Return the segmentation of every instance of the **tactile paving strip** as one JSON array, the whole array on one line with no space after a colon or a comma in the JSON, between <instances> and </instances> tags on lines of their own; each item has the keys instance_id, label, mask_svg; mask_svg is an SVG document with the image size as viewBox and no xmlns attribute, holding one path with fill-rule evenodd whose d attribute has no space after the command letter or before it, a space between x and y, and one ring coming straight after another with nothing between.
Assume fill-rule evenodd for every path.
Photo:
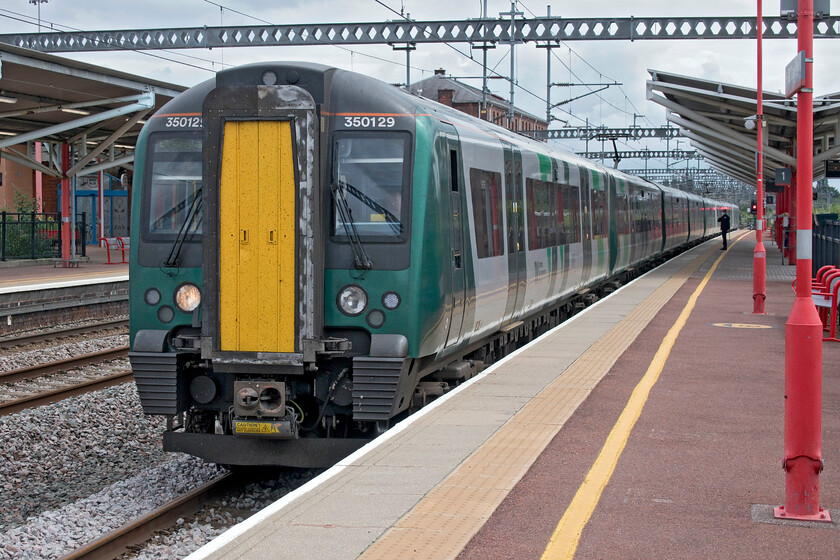
<instances>
[{"instance_id":1,"label":"tactile paving strip","mask_svg":"<svg viewBox=\"0 0 840 560\"><path fill-rule=\"evenodd\" d=\"M359 557L365 560L420 559L440 559L455 558L482 526L570 417L641 331L693 273L698 270L717 249L715 245L693 259L646 298L550 383L455 470ZM552 343L549 338L542 349L539 344L533 349L548 362Z\"/></svg>"}]
</instances>

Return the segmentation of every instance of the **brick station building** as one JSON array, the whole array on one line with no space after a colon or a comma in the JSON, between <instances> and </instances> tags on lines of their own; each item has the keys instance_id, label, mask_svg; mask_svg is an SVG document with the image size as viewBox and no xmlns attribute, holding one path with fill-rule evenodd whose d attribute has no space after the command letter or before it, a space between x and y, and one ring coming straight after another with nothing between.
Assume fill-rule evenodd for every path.
<instances>
[{"instance_id":1,"label":"brick station building","mask_svg":"<svg viewBox=\"0 0 840 560\"><path fill-rule=\"evenodd\" d=\"M438 69L433 76L417 82L408 87L410 92L441 103L476 117L493 122L510 130L519 132L523 131L544 130L548 129L548 122L514 107L514 122L510 124L509 113L510 104L498 96L488 92L486 97L487 103L487 115L481 115L482 91L477 88L473 87L447 76L444 69Z\"/></svg>"}]
</instances>

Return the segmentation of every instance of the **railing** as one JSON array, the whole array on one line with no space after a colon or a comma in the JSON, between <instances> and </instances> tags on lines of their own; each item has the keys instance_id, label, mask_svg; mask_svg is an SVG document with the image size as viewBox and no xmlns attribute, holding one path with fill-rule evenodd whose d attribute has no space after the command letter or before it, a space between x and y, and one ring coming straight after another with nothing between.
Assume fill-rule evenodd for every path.
<instances>
[{"instance_id":1,"label":"railing","mask_svg":"<svg viewBox=\"0 0 840 560\"><path fill-rule=\"evenodd\" d=\"M817 270L822 267L828 265L840 266L840 221L821 221L813 226L812 272L815 276Z\"/></svg>"},{"instance_id":2,"label":"railing","mask_svg":"<svg viewBox=\"0 0 840 560\"><path fill-rule=\"evenodd\" d=\"M2 211L0 215L0 261L15 259L61 258L62 245L61 216L57 213L13 213ZM76 220L76 255L86 256L86 252L83 233L86 229L86 214L82 213Z\"/></svg>"}]
</instances>

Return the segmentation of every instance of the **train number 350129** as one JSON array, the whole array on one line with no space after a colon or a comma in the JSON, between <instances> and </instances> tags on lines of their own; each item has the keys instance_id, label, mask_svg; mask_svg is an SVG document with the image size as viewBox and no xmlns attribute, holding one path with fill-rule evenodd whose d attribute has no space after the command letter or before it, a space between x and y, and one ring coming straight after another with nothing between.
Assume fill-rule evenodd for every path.
<instances>
[{"instance_id":1,"label":"train number 350129","mask_svg":"<svg viewBox=\"0 0 840 560\"><path fill-rule=\"evenodd\" d=\"M376 116L344 116L344 126L348 128L387 128L394 127L396 122L394 117Z\"/></svg>"}]
</instances>

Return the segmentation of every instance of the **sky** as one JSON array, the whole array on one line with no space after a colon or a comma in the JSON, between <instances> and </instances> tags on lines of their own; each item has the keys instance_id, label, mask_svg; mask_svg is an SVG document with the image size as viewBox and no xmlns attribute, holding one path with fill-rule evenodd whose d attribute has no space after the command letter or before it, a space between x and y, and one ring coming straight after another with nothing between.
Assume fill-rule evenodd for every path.
<instances>
[{"instance_id":1,"label":"sky","mask_svg":"<svg viewBox=\"0 0 840 560\"><path fill-rule=\"evenodd\" d=\"M279 0L163 0L91 2L87 0L50 0L37 6L30 0L6 0L0 8L0 33L37 32L39 6L41 30L102 30L302 23L379 22L399 18L400 11L419 21L456 20L481 17L483 0ZM620 82L599 95L590 95L563 107L572 113L555 110L553 115L579 127L586 123L611 127L665 125L665 108L645 100L648 68L753 88L756 84L756 42L752 40L701 40L572 41L553 51L551 82ZM405 82L405 53L386 46L348 46L264 47L136 52L66 53L58 55L189 87L209 78L221 68L257 61L286 60L314 61L361 72L390 83ZM700 2L653 0L589 0L585 2L518 0L517 9L529 17L546 15L548 5L553 16L570 17L755 16L757 3L753 0L707 0ZM437 67L454 76L481 76L481 50L471 52L467 44L421 45L411 53L411 81L431 76ZM544 119L546 107L546 52L529 43L515 47L516 106ZM815 95L840 91L840 47L830 39L816 39L815 44ZM781 91L784 86L784 68L796 53L796 40L765 39L764 44L764 90ZM507 76L510 70L509 47L500 46L488 53L488 66ZM664 139L621 141L618 149L666 149ZM586 87L555 87L552 91L553 104L587 92ZM510 10L510 0L486 0L488 18ZM509 97L509 82L490 79L489 88L504 99ZM778 15L780 2L772 0L763 2L765 16ZM689 149L687 140L671 141L671 148ZM469 83L480 88L481 80L465 79Z\"/></svg>"}]
</instances>

